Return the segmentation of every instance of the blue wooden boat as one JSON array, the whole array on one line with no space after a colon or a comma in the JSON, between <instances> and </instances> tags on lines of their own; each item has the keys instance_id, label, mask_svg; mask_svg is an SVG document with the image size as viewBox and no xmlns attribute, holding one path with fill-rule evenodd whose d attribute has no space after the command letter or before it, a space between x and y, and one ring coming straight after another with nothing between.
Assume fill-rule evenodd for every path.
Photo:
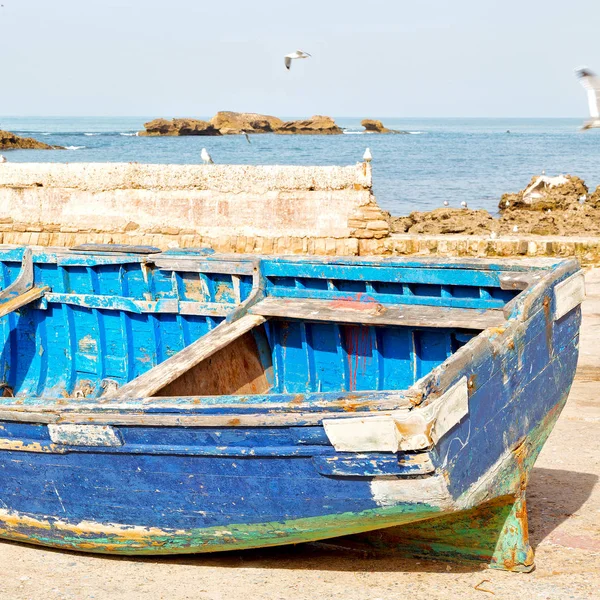
<instances>
[{"instance_id":1,"label":"blue wooden boat","mask_svg":"<svg viewBox=\"0 0 600 600\"><path fill-rule=\"evenodd\" d=\"M281 545L359 533L371 544L382 542L372 531L395 527L385 539L405 552L484 560L496 568L530 570L534 560L527 539L525 496L528 474L566 400L577 363L583 276L576 261L301 257L265 257L209 254L203 251L161 251L142 247L85 246L71 249L0 247L0 374L0 538L69 549L122 554L193 553Z\"/></svg>"}]
</instances>

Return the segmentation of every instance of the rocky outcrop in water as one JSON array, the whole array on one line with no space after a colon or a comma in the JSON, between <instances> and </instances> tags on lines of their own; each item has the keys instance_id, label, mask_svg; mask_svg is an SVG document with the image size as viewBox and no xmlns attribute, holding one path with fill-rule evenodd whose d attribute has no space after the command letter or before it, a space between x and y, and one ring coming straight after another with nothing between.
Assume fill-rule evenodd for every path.
<instances>
[{"instance_id":1,"label":"rocky outcrop in water","mask_svg":"<svg viewBox=\"0 0 600 600\"><path fill-rule=\"evenodd\" d=\"M600 235L600 186L590 196L584 181L575 176L548 177L544 175L534 177L524 189L516 193L504 194L499 204L500 212L499 218L493 218L486 210L474 210L446 207L427 212L413 212L408 217L392 218L390 222L392 233L427 234L504 235Z\"/></svg>"},{"instance_id":2,"label":"rocky outcrop in water","mask_svg":"<svg viewBox=\"0 0 600 600\"><path fill-rule=\"evenodd\" d=\"M211 119L210 123L223 135L247 133L272 133L277 131L284 123L281 119L268 115L264 115L253 113L239 113L227 111L220 111Z\"/></svg>"},{"instance_id":3,"label":"rocky outcrop in water","mask_svg":"<svg viewBox=\"0 0 600 600\"><path fill-rule=\"evenodd\" d=\"M328 116L316 115L308 119L285 122L275 133L284 134L319 134L321 135L342 134L343 130L335 123L334 119Z\"/></svg>"},{"instance_id":4,"label":"rocky outcrop in water","mask_svg":"<svg viewBox=\"0 0 600 600\"><path fill-rule=\"evenodd\" d=\"M344 132L331 117L317 115L305 120L301 120L285 122L274 116L251 113L239 113L227 111L220 111L209 121L190 119L174 119L170 121L166 119L155 119L144 124L145 130L140 132L140 136L150 136L229 135L269 133L284 134L340 134Z\"/></svg>"},{"instance_id":5,"label":"rocky outcrop in water","mask_svg":"<svg viewBox=\"0 0 600 600\"><path fill-rule=\"evenodd\" d=\"M42 150L64 149L59 146L52 146L28 137L21 137L7 131L0 130L0 150L27 149Z\"/></svg>"},{"instance_id":6,"label":"rocky outcrop in water","mask_svg":"<svg viewBox=\"0 0 600 600\"><path fill-rule=\"evenodd\" d=\"M363 119L360 124L365 128L365 132L370 133L382 133L405 134L409 133L406 131L393 130L386 128L380 120L370 119Z\"/></svg>"},{"instance_id":7,"label":"rocky outcrop in water","mask_svg":"<svg viewBox=\"0 0 600 600\"><path fill-rule=\"evenodd\" d=\"M201 120L184 118L169 120L158 118L144 124L145 130L138 133L141 136L217 136L222 134L219 131L212 123Z\"/></svg>"}]
</instances>

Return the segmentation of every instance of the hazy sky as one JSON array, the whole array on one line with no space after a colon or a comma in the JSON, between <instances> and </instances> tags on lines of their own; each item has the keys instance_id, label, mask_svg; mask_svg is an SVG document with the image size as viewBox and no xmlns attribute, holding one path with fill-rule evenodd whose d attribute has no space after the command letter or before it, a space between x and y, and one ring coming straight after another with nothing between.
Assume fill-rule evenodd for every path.
<instances>
[{"instance_id":1,"label":"hazy sky","mask_svg":"<svg viewBox=\"0 0 600 600\"><path fill-rule=\"evenodd\" d=\"M297 0L209 0L0 0L0 40L1 72L0 115L103 115L188 116L211 115L218 110L252 111L287 116L326 114L337 116L487 116L494 117L545 116L587 116L586 96L573 75L573 68L584 63L600 72L600 0ZM295 62L289 72L283 66L283 55L299 48L312 53L314 58Z\"/></svg>"}]
</instances>

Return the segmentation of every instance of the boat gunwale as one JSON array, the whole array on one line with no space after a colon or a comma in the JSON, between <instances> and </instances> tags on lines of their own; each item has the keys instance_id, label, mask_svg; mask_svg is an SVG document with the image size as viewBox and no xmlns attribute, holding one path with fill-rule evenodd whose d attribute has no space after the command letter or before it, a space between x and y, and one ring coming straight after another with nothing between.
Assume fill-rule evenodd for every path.
<instances>
[{"instance_id":1,"label":"boat gunwale","mask_svg":"<svg viewBox=\"0 0 600 600\"><path fill-rule=\"evenodd\" d=\"M525 272L535 270L551 270L556 265L572 259L546 257L498 259L494 258L426 257L352 256L277 255L257 254L229 254L225 253L205 254L193 250L179 249L175 252L166 251L152 254L142 254L124 251L110 252L78 250L55 246L23 245L1 244L0 249L0 261L13 262L20 262L25 248L31 248L33 262L55 264L60 259L86 259L86 264L92 265L96 256L103 258L101 264L120 264L125 262L153 264L159 260L211 263L246 263L258 260L276 263L301 264L391 267L426 267L433 270L442 268L470 270L488 269L494 271Z\"/></svg>"}]
</instances>

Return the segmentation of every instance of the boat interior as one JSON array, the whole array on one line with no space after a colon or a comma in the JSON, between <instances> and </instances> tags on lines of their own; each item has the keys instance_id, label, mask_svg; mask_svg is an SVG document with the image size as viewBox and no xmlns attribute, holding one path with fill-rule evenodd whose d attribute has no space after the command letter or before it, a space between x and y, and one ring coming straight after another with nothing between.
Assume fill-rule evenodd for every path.
<instances>
[{"instance_id":1,"label":"boat interior","mask_svg":"<svg viewBox=\"0 0 600 600\"><path fill-rule=\"evenodd\" d=\"M480 264L448 261L322 257L266 257L206 254L200 251L160 251L156 249L85 246L75 250L11 247L0 250L0 368L3 396L51 398L234 396L405 390L445 360L485 328L506 322L506 305L528 285L528 269L516 267L511 272L491 262Z\"/></svg>"}]
</instances>

